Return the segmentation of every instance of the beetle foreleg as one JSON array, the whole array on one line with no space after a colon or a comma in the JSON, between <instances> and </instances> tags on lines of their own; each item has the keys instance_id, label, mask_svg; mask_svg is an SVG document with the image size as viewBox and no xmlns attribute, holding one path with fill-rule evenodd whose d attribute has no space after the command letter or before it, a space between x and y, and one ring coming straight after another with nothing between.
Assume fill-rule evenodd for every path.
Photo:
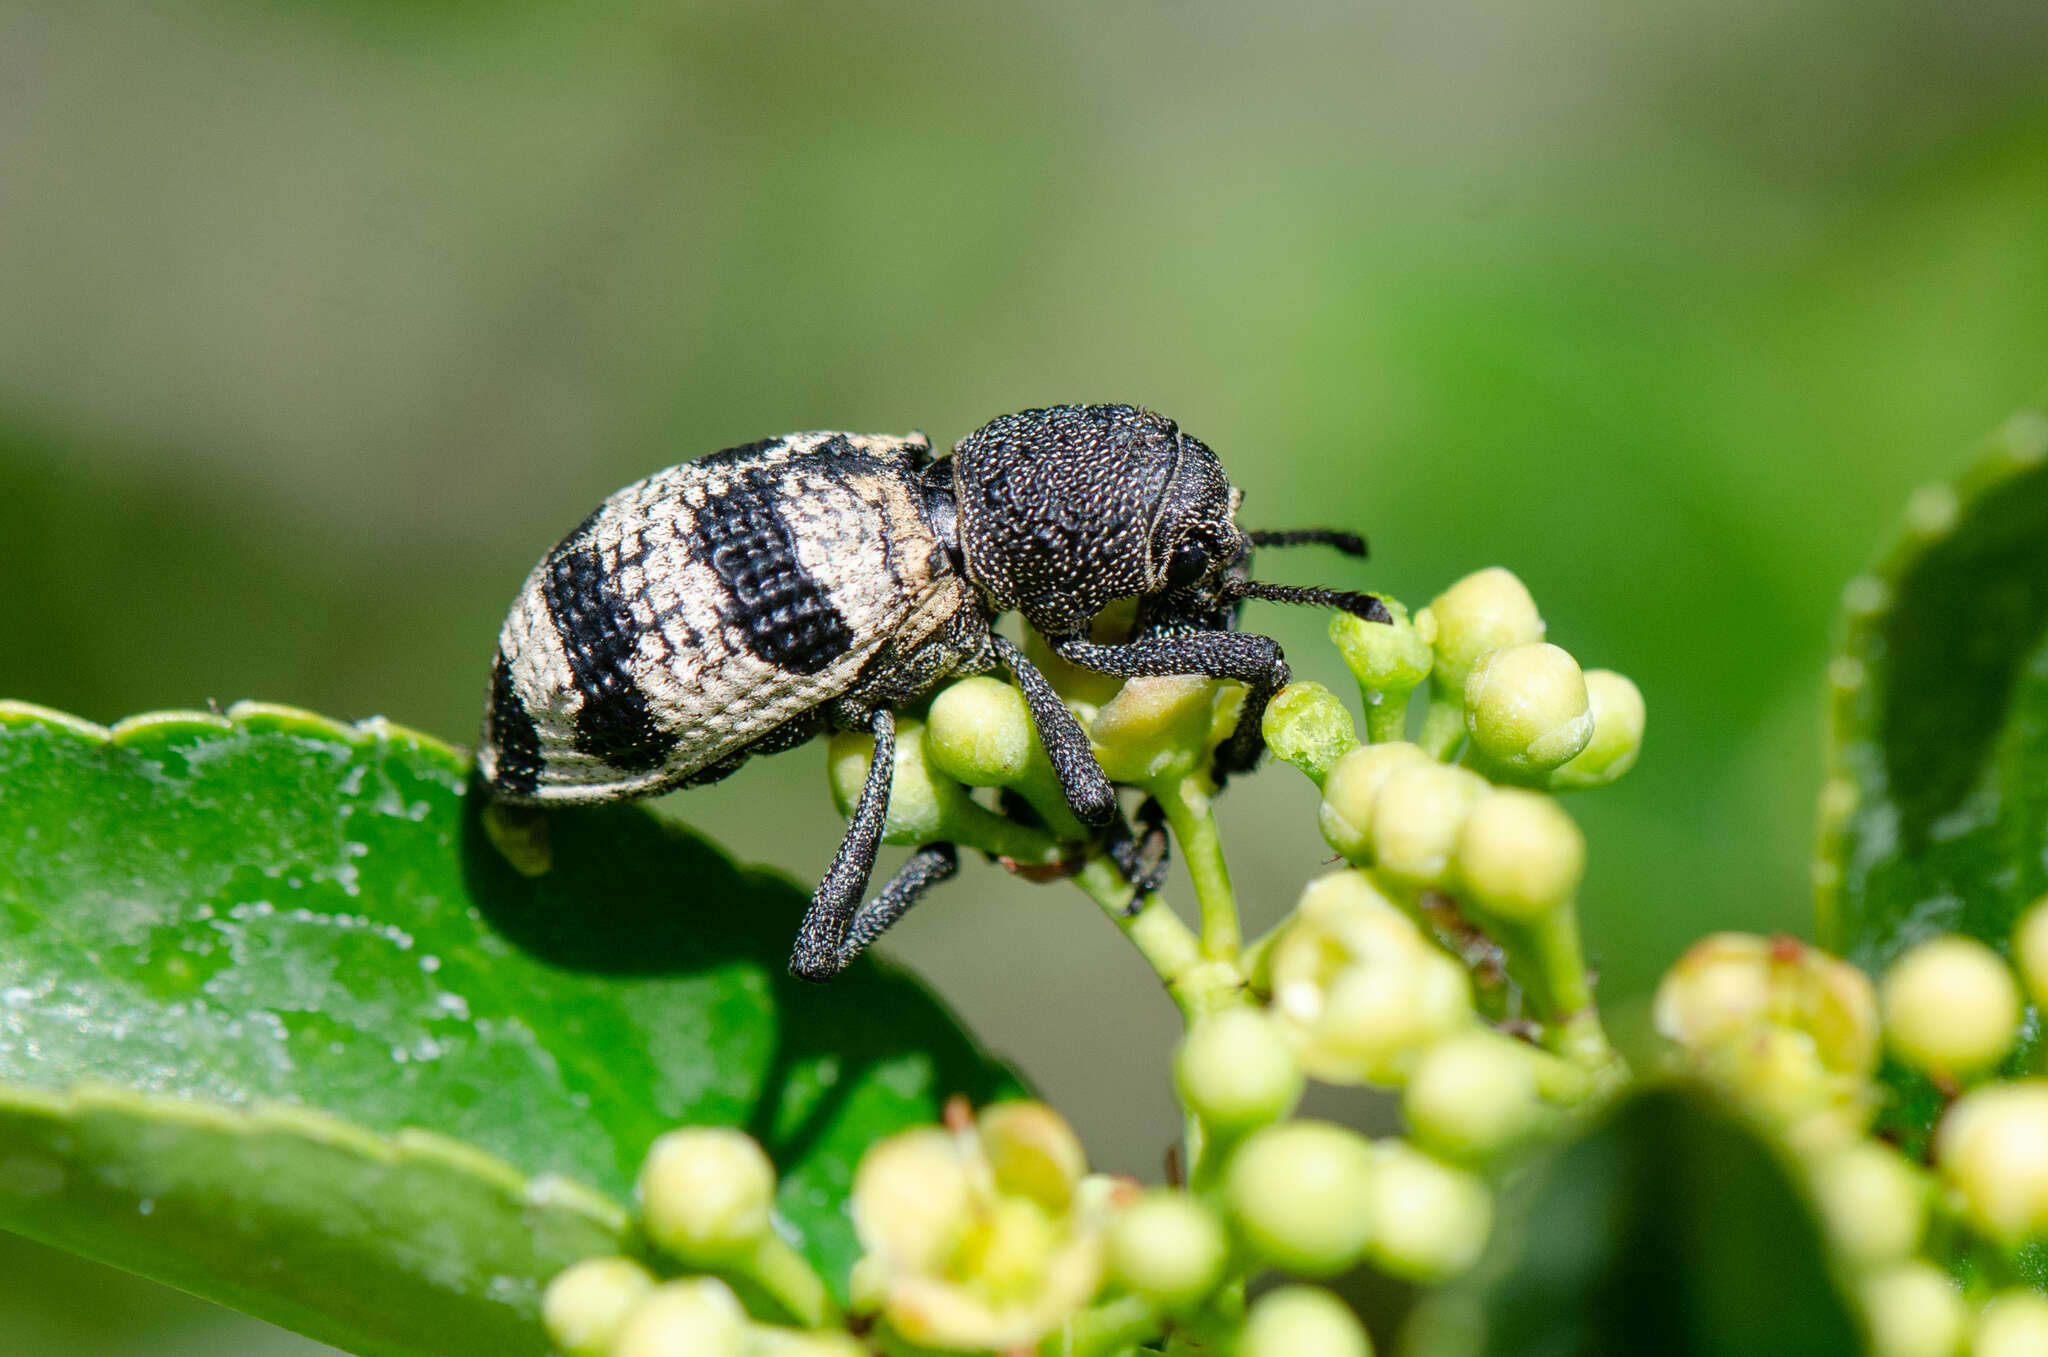
<instances>
[{"instance_id":1,"label":"beetle foreleg","mask_svg":"<svg viewBox=\"0 0 2048 1357\"><path fill-rule=\"evenodd\" d=\"M791 973L808 980L825 981L842 969L851 954L845 953L849 931L870 879L883 832L894 768L895 726L893 711L881 707L870 718L875 746L861 796L837 854L816 892L800 928L790 965Z\"/></svg>"},{"instance_id":2,"label":"beetle foreleg","mask_svg":"<svg viewBox=\"0 0 2048 1357\"><path fill-rule=\"evenodd\" d=\"M1038 732L1070 808L1083 825L1096 830L1109 828L1120 819L1120 810L1113 787L1094 756L1087 736L1051 685L1012 642L997 634L993 639L995 653L1001 665L1010 672L1024 696Z\"/></svg>"},{"instance_id":3,"label":"beetle foreleg","mask_svg":"<svg viewBox=\"0 0 2048 1357\"><path fill-rule=\"evenodd\" d=\"M1261 723L1270 698L1289 681L1290 673L1279 644L1271 638L1251 633L1209 631L1158 635L1118 645L1098 644L1080 636L1049 640L1056 654L1077 666L1120 677L1157 676L1197 674L1242 682L1248 689L1234 732L1216 754L1218 771L1225 774L1250 770L1264 750Z\"/></svg>"}]
</instances>

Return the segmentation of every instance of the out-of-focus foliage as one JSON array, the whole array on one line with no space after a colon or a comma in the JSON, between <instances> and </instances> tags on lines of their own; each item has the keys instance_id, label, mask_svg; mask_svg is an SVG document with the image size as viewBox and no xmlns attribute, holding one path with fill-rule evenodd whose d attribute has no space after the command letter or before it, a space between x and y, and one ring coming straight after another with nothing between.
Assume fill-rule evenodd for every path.
<instances>
[{"instance_id":1,"label":"out-of-focus foliage","mask_svg":"<svg viewBox=\"0 0 2048 1357\"><path fill-rule=\"evenodd\" d=\"M1587 887L1586 927L1610 997L1643 992L1685 941L1709 927L1803 928L1820 688L1836 594L1908 488L2036 390L2048 358L2048 11L2028 0L1960 7L1827 4L1316 5L589 4L0 0L0 692L106 719L146 708L255 695L462 736L476 719L493 628L529 563L606 492L658 465L786 428L925 429L945 443L996 412L1080 397L1140 400L1172 413L1224 453L1258 525L1341 522L1370 532L1378 559L1364 570L1307 553L1265 567L1276 578L1379 585L1409 597L1478 565L1512 560L1585 660L1636 675L1656 717L1629 789L1583 809L1601 851ZM1173 1020L1085 902L969 869L889 940L1037 1077L1108 1167L1150 1167L1174 1126L1157 1062ZM838 830L814 750L783 756L669 806L736 850L809 877L827 862ZM1301 813L1309 790L1287 780L1224 807L1235 872L1257 927L1260 882L1296 883L1324 851ZM1256 611L1313 678L1343 683L1313 616Z\"/></svg>"}]
</instances>

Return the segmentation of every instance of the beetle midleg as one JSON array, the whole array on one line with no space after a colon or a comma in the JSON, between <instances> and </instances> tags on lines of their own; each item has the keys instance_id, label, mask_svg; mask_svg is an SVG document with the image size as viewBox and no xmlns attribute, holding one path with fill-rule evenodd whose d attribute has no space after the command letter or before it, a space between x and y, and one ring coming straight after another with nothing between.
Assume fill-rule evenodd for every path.
<instances>
[{"instance_id":1,"label":"beetle midleg","mask_svg":"<svg viewBox=\"0 0 2048 1357\"><path fill-rule=\"evenodd\" d=\"M802 922L790 964L792 973L805 980L822 981L833 977L847 962L842 953L849 927L866 892L882 837L894 768L895 724L893 711L882 707L871 715L874 748L866 780L846 834Z\"/></svg>"},{"instance_id":2,"label":"beetle midleg","mask_svg":"<svg viewBox=\"0 0 2048 1357\"><path fill-rule=\"evenodd\" d=\"M1008 638L996 634L992 639L997 659L1012 675L1023 694L1043 744L1071 809L1083 824L1096 830L1112 827L1122 816L1114 789L1093 755L1087 735L1047 680Z\"/></svg>"},{"instance_id":3,"label":"beetle midleg","mask_svg":"<svg viewBox=\"0 0 2048 1357\"><path fill-rule=\"evenodd\" d=\"M1242 682L1248 689L1234 732L1218 752L1218 768L1225 773L1250 770L1264 748L1261 723L1270 698L1289 681L1290 673L1279 644L1271 638L1251 633L1208 631L1150 637L1118 645L1098 644L1080 636L1048 640L1055 652L1072 664L1121 677L1197 674Z\"/></svg>"}]
</instances>

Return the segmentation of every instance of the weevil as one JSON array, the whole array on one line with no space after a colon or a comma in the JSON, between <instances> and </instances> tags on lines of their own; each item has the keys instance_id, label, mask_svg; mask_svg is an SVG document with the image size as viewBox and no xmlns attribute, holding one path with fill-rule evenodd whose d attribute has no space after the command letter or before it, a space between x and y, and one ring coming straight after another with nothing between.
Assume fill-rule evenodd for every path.
<instances>
[{"instance_id":1,"label":"weevil","mask_svg":"<svg viewBox=\"0 0 2048 1357\"><path fill-rule=\"evenodd\" d=\"M1067 662L1114 676L1197 674L1244 683L1247 693L1236 728L1216 754L1219 775L1248 770L1262 753L1261 714L1290 672L1274 639L1234 629L1238 607L1250 597L1340 607L1377 622L1390 620L1378 598L1342 590L1262 584L1249 578L1252 548L1315 541L1362 555L1360 539L1338 531L1244 532L1233 521L1241 500L1211 449L1167 418L1136 406L1063 405L1000 416L936 459L926 437L816 432L769 438L660 471L611 495L534 567L505 620L493 666L476 766L489 794L509 803L548 806L603 802L718 781L753 756L788 750L829 729L870 730L876 751L848 829L801 925L789 968L809 981L831 978L958 865L953 844L922 845L872 899L865 899L887 812L897 709L915 704L949 678L1001 669L1019 686L1074 815L1107 841L1128 875L1145 871L1116 796L1076 718L1019 648L992 627L996 616L1014 610ZM1111 602L1138 599L1138 631L1123 644L1092 641L1089 624Z\"/></svg>"}]
</instances>

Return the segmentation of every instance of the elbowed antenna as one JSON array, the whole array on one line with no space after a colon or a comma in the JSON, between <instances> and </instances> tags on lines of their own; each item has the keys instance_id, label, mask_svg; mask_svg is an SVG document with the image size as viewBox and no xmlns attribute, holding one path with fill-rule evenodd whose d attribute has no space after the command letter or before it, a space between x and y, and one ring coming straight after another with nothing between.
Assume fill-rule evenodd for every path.
<instances>
[{"instance_id":1,"label":"elbowed antenna","mask_svg":"<svg viewBox=\"0 0 2048 1357\"><path fill-rule=\"evenodd\" d=\"M1286 586L1247 580L1225 580L1223 592L1230 598L1255 598L1271 601L1336 607L1368 621L1391 624L1394 619L1380 599L1368 594L1316 587Z\"/></svg>"},{"instance_id":2,"label":"elbowed antenna","mask_svg":"<svg viewBox=\"0 0 2048 1357\"><path fill-rule=\"evenodd\" d=\"M1327 545L1346 555L1361 558L1368 556L1368 544L1360 534L1336 529L1298 529L1273 531L1253 531L1247 534L1253 547L1308 545Z\"/></svg>"}]
</instances>

